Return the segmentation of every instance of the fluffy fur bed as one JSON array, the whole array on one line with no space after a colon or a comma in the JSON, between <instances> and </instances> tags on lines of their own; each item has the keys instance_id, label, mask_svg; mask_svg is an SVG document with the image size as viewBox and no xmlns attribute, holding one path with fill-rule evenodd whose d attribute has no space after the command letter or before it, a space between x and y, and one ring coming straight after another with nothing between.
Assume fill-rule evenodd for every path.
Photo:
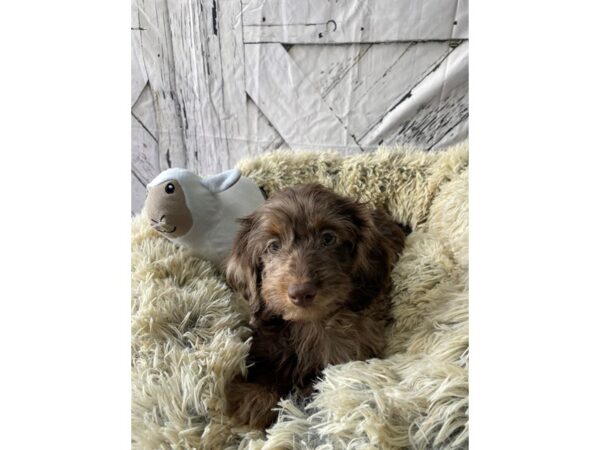
<instances>
[{"instance_id":1,"label":"fluffy fur bed","mask_svg":"<svg viewBox=\"0 0 600 450\"><path fill-rule=\"evenodd\" d=\"M275 153L240 163L239 168L268 192L292 185L316 180L344 195L353 196L383 208L415 231L407 238L405 250L394 270L392 295L395 324L389 330L386 358L327 367L310 402L301 404L293 397L280 401L279 421L265 433L233 428L223 412L225 405L224 389L226 382L245 367L244 358L248 351L247 306L241 298L233 294L210 263L190 256L157 234L147 224L143 216L135 218L132 225L132 433L134 448L280 449L466 448L468 444L468 147L464 143L443 152L428 153L407 149L386 150L344 158L334 153Z\"/></svg>"}]
</instances>

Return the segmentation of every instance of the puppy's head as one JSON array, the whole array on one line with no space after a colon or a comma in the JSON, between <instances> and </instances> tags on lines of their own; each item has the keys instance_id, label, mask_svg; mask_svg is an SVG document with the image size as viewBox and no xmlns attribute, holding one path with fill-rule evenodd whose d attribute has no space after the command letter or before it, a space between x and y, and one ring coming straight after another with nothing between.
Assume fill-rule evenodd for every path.
<instances>
[{"instance_id":1,"label":"puppy's head","mask_svg":"<svg viewBox=\"0 0 600 450\"><path fill-rule=\"evenodd\" d=\"M253 324L274 315L290 321L317 321L344 307L358 310L365 307L387 285L392 264L396 257L394 247L376 227L372 211L364 205L338 195L320 185L313 184L287 189L275 194L250 216L243 219L226 270L228 282L249 300Z\"/></svg>"}]
</instances>

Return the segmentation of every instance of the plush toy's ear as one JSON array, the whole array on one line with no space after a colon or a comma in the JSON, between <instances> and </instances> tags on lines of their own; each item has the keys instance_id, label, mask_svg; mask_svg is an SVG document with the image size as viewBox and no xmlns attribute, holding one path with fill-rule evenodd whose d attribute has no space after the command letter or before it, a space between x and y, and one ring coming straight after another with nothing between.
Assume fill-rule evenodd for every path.
<instances>
[{"instance_id":1,"label":"plush toy's ear","mask_svg":"<svg viewBox=\"0 0 600 450\"><path fill-rule=\"evenodd\" d=\"M235 168L207 178L202 179L201 183L206 187L213 193L219 193L224 191L228 189L232 186L239 180L241 176L241 172L239 169Z\"/></svg>"}]
</instances>

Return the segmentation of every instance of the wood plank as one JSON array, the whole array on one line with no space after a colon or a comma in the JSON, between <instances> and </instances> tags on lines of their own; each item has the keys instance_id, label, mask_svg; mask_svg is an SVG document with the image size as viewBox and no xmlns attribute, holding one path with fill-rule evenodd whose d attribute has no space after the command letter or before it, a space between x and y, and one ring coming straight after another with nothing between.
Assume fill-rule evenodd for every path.
<instances>
[{"instance_id":1,"label":"wood plank","mask_svg":"<svg viewBox=\"0 0 600 450\"><path fill-rule=\"evenodd\" d=\"M171 68L176 82L175 96L181 112L183 138L186 160L186 167L195 172L205 174L221 170L222 158L220 153L227 152L225 132L219 119L218 105L222 103L221 91L216 74L220 72L220 65L217 38L213 37L212 1L203 0L199 2L175 0L167 0L169 28L173 54L173 64Z\"/></svg>"},{"instance_id":2,"label":"wood plank","mask_svg":"<svg viewBox=\"0 0 600 450\"><path fill-rule=\"evenodd\" d=\"M158 144L142 125L132 115L131 122L132 148L131 153L131 169L145 185L149 182L161 172L158 162Z\"/></svg>"},{"instance_id":3,"label":"wood plank","mask_svg":"<svg viewBox=\"0 0 600 450\"><path fill-rule=\"evenodd\" d=\"M367 44L326 46L308 45L295 45L288 52L307 76L319 90L324 99L344 121L349 130L359 132L369 117L373 117L375 122L379 122L399 100L403 99L415 84L439 63L441 71L447 68L440 63L452 50L448 43L389 43L374 45ZM447 146L449 140L456 141L468 135L468 120L467 71L447 74L455 85L448 84L444 93L431 98L410 118L376 142L362 142L363 149L375 149L378 144L393 145L397 143L409 143L427 148ZM422 71L413 72L399 64L402 59L411 55L407 50L411 45L413 58L420 53ZM415 65L409 58L403 61L414 69ZM457 82L462 83L459 89L453 89Z\"/></svg>"},{"instance_id":4,"label":"wood plank","mask_svg":"<svg viewBox=\"0 0 600 450\"><path fill-rule=\"evenodd\" d=\"M416 85L410 89L410 96L406 96L386 112L381 118L359 141L364 148L372 148L379 145L397 142L413 142L418 145L427 147L433 145L468 115L468 42L464 42L450 53L447 58Z\"/></svg>"},{"instance_id":5,"label":"wood plank","mask_svg":"<svg viewBox=\"0 0 600 450\"><path fill-rule=\"evenodd\" d=\"M469 31L469 7L468 0L458 0L457 8L452 39L468 39Z\"/></svg>"},{"instance_id":6,"label":"wood plank","mask_svg":"<svg viewBox=\"0 0 600 450\"><path fill-rule=\"evenodd\" d=\"M458 143L468 138L468 125L469 127L468 113L463 119L452 128L448 130L446 134L436 143L429 150L440 150L448 147Z\"/></svg>"},{"instance_id":7,"label":"wood plank","mask_svg":"<svg viewBox=\"0 0 600 450\"><path fill-rule=\"evenodd\" d=\"M131 144L132 142L131 155L132 159L131 166L132 170L145 185L154 178L161 170L159 158L159 148L155 133L156 133L152 100L152 95L148 85L143 91L132 111L131 128Z\"/></svg>"},{"instance_id":8,"label":"wood plank","mask_svg":"<svg viewBox=\"0 0 600 450\"><path fill-rule=\"evenodd\" d=\"M141 41L142 54L154 96L161 161L161 166L177 166L186 167L199 173L214 173L228 168L241 158L248 156L246 99L244 73L241 9L241 3L236 0L202 0L198 2L190 0L139 0L138 9L140 28L144 28Z\"/></svg>"},{"instance_id":9,"label":"wood plank","mask_svg":"<svg viewBox=\"0 0 600 450\"><path fill-rule=\"evenodd\" d=\"M139 18L137 8L137 2L133 0L131 4L131 105L134 105L148 81L148 77L145 70L141 56L141 36L142 30L139 25Z\"/></svg>"},{"instance_id":10,"label":"wood plank","mask_svg":"<svg viewBox=\"0 0 600 450\"><path fill-rule=\"evenodd\" d=\"M171 56L170 61L172 99L178 111L171 110L165 111L177 119L182 136L182 150L184 166L199 173L214 173L230 167L237 159L247 156L247 121L241 22L241 4L237 1L227 0L219 2L212 0L192 1L166 0L164 9L167 15L166 28L159 30L164 43L170 44Z\"/></svg>"},{"instance_id":11,"label":"wood plank","mask_svg":"<svg viewBox=\"0 0 600 450\"><path fill-rule=\"evenodd\" d=\"M373 44L343 44L326 46L309 44L307 45L296 45L287 50L290 56L319 92L323 98L337 85L358 62L370 48Z\"/></svg>"},{"instance_id":12,"label":"wood plank","mask_svg":"<svg viewBox=\"0 0 600 450\"><path fill-rule=\"evenodd\" d=\"M342 151L357 149L357 145L339 119L322 99L318 91L298 67L280 44L252 44L245 46L246 72L246 89L248 94L292 149L303 149L338 148Z\"/></svg>"},{"instance_id":13,"label":"wood plank","mask_svg":"<svg viewBox=\"0 0 600 450\"><path fill-rule=\"evenodd\" d=\"M132 109L131 126L131 164L132 182L131 201L132 215L138 214L141 210L146 196L145 188L146 184L154 178L161 171L159 159L159 148L157 139L153 133L156 133L156 123L154 119L154 115L152 94L148 84L142 92L136 103Z\"/></svg>"},{"instance_id":14,"label":"wood plank","mask_svg":"<svg viewBox=\"0 0 600 450\"><path fill-rule=\"evenodd\" d=\"M443 92L439 97L431 99L429 103L425 104L413 115L405 121L397 124L392 133L376 143L364 144L368 148L374 148L379 144L386 146L391 146L395 144L410 144L420 148L429 150L446 146L452 142L456 142L461 137L466 139L468 128L463 127L468 124L468 84L465 79L462 84L447 92ZM460 123L462 127L457 128Z\"/></svg>"},{"instance_id":15,"label":"wood plank","mask_svg":"<svg viewBox=\"0 0 600 450\"><path fill-rule=\"evenodd\" d=\"M140 35L140 45L143 62L149 81L154 101L157 126L157 134L160 168L164 170L169 167L187 167L187 160L183 138L181 108L176 95L176 83L174 71L173 47L172 43L167 4L166 0L138 0L139 27L145 29Z\"/></svg>"},{"instance_id":16,"label":"wood plank","mask_svg":"<svg viewBox=\"0 0 600 450\"><path fill-rule=\"evenodd\" d=\"M342 121L347 128L359 141L396 104L400 102L408 95L415 84L424 77L452 51L446 42L429 42L427 43L392 43L372 45L332 89L325 96L325 101ZM327 51L328 47L324 47L323 52Z\"/></svg>"},{"instance_id":17,"label":"wood plank","mask_svg":"<svg viewBox=\"0 0 600 450\"><path fill-rule=\"evenodd\" d=\"M240 0L219 0L216 4L218 8L217 14L220 57L222 63L221 68L221 74L223 93L223 113L222 118L227 138L227 144L229 148L229 158L226 164L226 168L233 167L236 162L251 155L248 139L248 124L247 99L245 79L245 68L242 20L242 6Z\"/></svg>"},{"instance_id":18,"label":"wood plank","mask_svg":"<svg viewBox=\"0 0 600 450\"><path fill-rule=\"evenodd\" d=\"M134 216L140 213L143 207L145 201L146 195L146 191L145 184L139 180L135 173L131 172L131 215Z\"/></svg>"},{"instance_id":19,"label":"wood plank","mask_svg":"<svg viewBox=\"0 0 600 450\"><path fill-rule=\"evenodd\" d=\"M383 42L463 39L468 39L468 2L463 0L344 0L338 1L308 0L303 1L291 0L245 0L243 13L244 33L244 42L249 43L329 44L336 43L378 43Z\"/></svg>"},{"instance_id":20,"label":"wood plank","mask_svg":"<svg viewBox=\"0 0 600 450\"><path fill-rule=\"evenodd\" d=\"M262 153L271 151L282 148L289 148L281 136L256 105L252 99L248 97L247 102L248 126L248 156L257 156Z\"/></svg>"},{"instance_id":21,"label":"wood plank","mask_svg":"<svg viewBox=\"0 0 600 450\"><path fill-rule=\"evenodd\" d=\"M132 115L137 119L153 138L157 141L158 131L156 122L156 118L154 106L154 98L149 83L147 83L131 110Z\"/></svg>"}]
</instances>

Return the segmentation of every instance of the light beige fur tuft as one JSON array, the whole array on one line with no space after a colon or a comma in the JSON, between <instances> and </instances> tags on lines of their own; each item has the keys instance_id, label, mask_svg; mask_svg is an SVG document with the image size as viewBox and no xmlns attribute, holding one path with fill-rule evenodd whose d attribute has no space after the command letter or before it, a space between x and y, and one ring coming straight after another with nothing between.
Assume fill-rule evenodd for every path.
<instances>
[{"instance_id":1,"label":"light beige fur tuft","mask_svg":"<svg viewBox=\"0 0 600 450\"><path fill-rule=\"evenodd\" d=\"M383 208L415 231L407 237L405 250L393 272L392 302L395 321L388 331L387 357L327 367L312 399L301 404L294 396L281 400L279 421L265 433L233 428L225 415L224 384L245 367L245 357L249 349L248 308L244 301L228 289L223 278L210 263L194 258L153 231L142 216L132 220L132 432L134 448L265 449L317 449L468 448L468 148L465 142L443 152L424 152L402 148L385 150L344 158L334 153L278 152L238 164L243 173L268 192L296 184L317 181L339 192Z\"/></svg>"}]
</instances>

